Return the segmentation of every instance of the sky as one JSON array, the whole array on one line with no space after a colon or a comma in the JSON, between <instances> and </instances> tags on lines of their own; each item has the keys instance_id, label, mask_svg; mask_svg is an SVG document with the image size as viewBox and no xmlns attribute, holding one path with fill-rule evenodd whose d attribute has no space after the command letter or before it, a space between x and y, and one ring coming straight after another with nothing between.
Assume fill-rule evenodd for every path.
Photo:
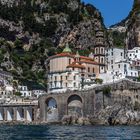
<instances>
[{"instance_id":1,"label":"sky","mask_svg":"<svg viewBox=\"0 0 140 140\"><path fill-rule=\"evenodd\" d=\"M134 0L82 0L86 3L89 3L94 5L98 10L99 8L99 10L104 18L104 22L106 26L106 27L110 27L109 26L119 22L126 17L127 17L132 8Z\"/></svg>"}]
</instances>

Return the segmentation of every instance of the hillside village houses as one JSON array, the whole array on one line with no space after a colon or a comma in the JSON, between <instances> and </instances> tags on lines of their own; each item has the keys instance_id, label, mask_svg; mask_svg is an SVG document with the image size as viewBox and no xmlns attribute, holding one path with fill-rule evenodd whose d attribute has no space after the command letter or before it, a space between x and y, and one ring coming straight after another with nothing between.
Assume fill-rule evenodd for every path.
<instances>
[{"instance_id":1,"label":"hillside village houses","mask_svg":"<svg viewBox=\"0 0 140 140\"><path fill-rule=\"evenodd\" d=\"M31 88L28 83L23 84L19 85L18 83L18 88L15 90L12 84L13 78L13 76L9 73L2 70L0 70L0 99L10 95L13 95L13 92L19 92L21 93L21 97L28 98L36 97L37 98L41 95L49 93L64 92L68 90L81 90L91 88L92 86L96 86L98 80L103 81L103 85L105 83L111 83L124 78L128 78L132 80L137 80L140 74L140 48L136 47L131 50L125 50L120 48L112 47L114 48L109 48L105 47L104 42L104 35L102 30L98 30L95 35L96 37L94 48L94 53L90 52L89 56L81 56L78 51L72 54L72 50L70 48L68 42L66 45L62 53L54 55L48 58L47 62L48 70L48 89L47 93L46 90L42 88L35 86Z\"/></svg>"},{"instance_id":2,"label":"hillside village houses","mask_svg":"<svg viewBox=\"0 0 140 140\"><path fill-rule=\"evenodd\" d=\"M110 48L106 49L106 64L107 68L106 69L106 73L100 75L99 77L103 79L104 83L107 83L116 81L121 79L126 78L133 80L136 80L137 79L139 75L139 70L135 68L137 67L132 66L133 61L136 60L135 58L134 54L135 55L134 51L130 50L128 50L125 54L125 50L120 48L117 48L113 47L115 48ZM137 52L137 57L138 55L140 59L140 53L138 54ZM137 50L135 47L134 50ZM131 57L131 55L134 56L134 57ZM130 56L130 52L132 52L131 54Z\"/></svg>"},{"instance_id":3,"label":"hillside village houses","mask_svg":"<svg viewBox=\"0 0 140 140\"><path fill-rule=\"evenodd\" d=\"M48 59L49 63L48 84L48 91L49 93L60 92L64 92L67 90L80 90L83 88L89 88L92 86L96 86L95 79L102 79L104 84L105 83L110 83L126 78L133 80L137 80L139 76L140 67L140 48L138 47L133 48L135 49L125 51L124 49L118 48L108 48L103 51L104 47L98 46L95 47L95 54L90 53L89 57L80 56L78 52L75 54L73 54L67 43L65 50L64 48L62 53L52 56ZM100 52L98 52L97 48L98 48ZM105 52L102 55L101 52Z\"/></svg>"}]
</instances>

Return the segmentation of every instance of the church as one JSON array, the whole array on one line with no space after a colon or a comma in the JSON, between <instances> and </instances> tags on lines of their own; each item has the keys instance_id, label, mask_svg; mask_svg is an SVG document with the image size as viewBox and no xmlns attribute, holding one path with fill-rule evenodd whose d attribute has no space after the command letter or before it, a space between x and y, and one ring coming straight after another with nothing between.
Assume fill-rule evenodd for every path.
<instances>
[{"instance_id":1,"label":"church","mask_svg":"<svg viewBox=\"0 0 140 140\"><path fill-rule=\"evenodd\" d=\"M98 78L99 75L101 70L100 67L101 66L99 62L96 60L94 60L94 57L93 53L89 54L89 56L88 57L84 56L80 56L80 55L77 50L76 54L73 54L70 48L69 49L69 44L67 43L62 53L54 55L48 58L48 93L58 93L65 92L68 90L82 90L86 85L89 86L94 83L95 83L95 79ZM96 59L97 57L97 55L95 55Z\"/></svg>"}]
</instances>

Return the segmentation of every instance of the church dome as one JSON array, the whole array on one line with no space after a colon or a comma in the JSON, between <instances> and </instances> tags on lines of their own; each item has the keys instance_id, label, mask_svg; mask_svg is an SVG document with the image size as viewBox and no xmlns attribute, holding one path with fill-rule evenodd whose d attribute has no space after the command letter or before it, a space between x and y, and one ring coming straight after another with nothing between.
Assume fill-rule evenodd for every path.
<instances>
[{"instance_id":1,"label":"church dome","mask_svg":"<svg viewBox=\"0 0 140 140\"><path fill-rule=\"evenodd\" d=\"M64 47L63 53L72 53L71 49L69 48L69 44L67 42L65 49Z\"/></svg>"}]
</instances>

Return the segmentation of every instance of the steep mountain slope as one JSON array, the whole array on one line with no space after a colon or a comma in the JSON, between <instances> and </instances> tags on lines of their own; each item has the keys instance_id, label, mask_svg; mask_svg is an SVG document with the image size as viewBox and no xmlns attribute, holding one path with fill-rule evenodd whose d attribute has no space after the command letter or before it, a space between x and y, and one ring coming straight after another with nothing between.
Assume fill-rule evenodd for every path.
<instances>
[{"instance_id":1,"label":"steep mountain slope","mask_svg":"<svg viewBox=\"0 0 140 140\"><path fill-rule=\"evenodd\" d=\"M126 41L126 48L130 49L135 47L137 47L135 46L140 47L140 0L135 0L134 3L133 9L132 10L128 18L127 22L127 26Z\"/></svg>"},{"instance_id":2,"label":"steep mountain slope","mask_svg":"<svg viewBox=\"0 0 140 140\"><path fill-rule=\"evenodd\" d=\"M99 11L93 6L89 4L86 5L78 0L0 0L0 57L1 67L5 70L12 72L15 77L19 79L33 80L44 84L46 83L44 78L46 74L46 70L45 64L46 60L49 56L61 51L68 41L73 51L80 48L80 53L86 55L94 46L95 36L95 32L97 29L101 29L105 30L102 17ZM107 38L104 39L107 40Z\"/></svg>"},{"instance_id":3,"label":"steep mountain slope","mask_svg":"<svg viewBox=\"0 0 140 140\"><path fill-rule=\"evenodd\" d=\"M118 36L119 38L119 36L123 36L123 39L121 41L122 43L126 43L125 44L126 49L131 49L137 46L138 47L140 47L140 0L134 0L133 8L132 9L128 16L123 20L119 23L116 24L110 27L113 29L117 29L117 33L120 34L120 33L118 32L120 28L125 28L126 31L125 32L121 32L121 35ZM117 37L117 36L114 36L116 37ZM125 38L125 42L124 40Z\"/></svg>"}]
</instances>

